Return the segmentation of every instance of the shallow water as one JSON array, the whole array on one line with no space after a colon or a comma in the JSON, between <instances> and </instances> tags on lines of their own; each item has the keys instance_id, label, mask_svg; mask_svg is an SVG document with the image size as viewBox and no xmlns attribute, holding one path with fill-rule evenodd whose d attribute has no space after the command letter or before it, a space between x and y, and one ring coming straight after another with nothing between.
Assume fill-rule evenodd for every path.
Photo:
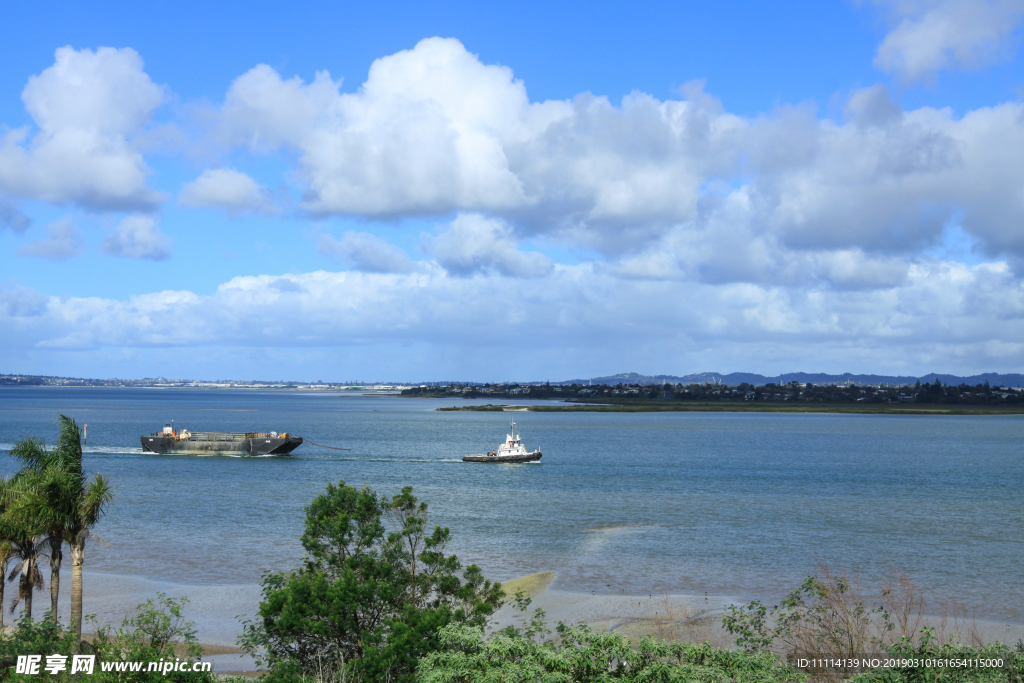
<instances>
[{"instance_id":1,"label":"shallow water","mask_svg":"<svg viewBox=\"0 0 1024 683\"><path fill-rule=\"evenodd\" d=\"M91 546L87 558L89 570L192 585L255 584L264 569L286 569L299 563L303 507L332 480L392 493L409 484L430 505L431 521L452 528L454 552L499 580L546 569L559 573L554 589L615 594L704 593L773 600L792 589L822 561L859 568L863 581L873 586L888 564L901 566L937 600L955 598L984 618L1024 624L1024 456L1024 416L905 416L715 413L550 413L436 412L434 408L467 401L354 396L320 393L207 390L0 388L0 456L19 439L34 435L54 443L58 411L89 424L86 469L110 476L118 496L97 531L111 547ZM287 431L321 444L352 448L345 453L304 445L290 459L143 455L138 440L173 418L176 426L196 431ZM461 454L494 449L503 438L510 419L516 419L527 447L545 452L541 465L463 465ZM17 463L1 456L0 473L12 473Z\"/></svg>"}]
</instances>

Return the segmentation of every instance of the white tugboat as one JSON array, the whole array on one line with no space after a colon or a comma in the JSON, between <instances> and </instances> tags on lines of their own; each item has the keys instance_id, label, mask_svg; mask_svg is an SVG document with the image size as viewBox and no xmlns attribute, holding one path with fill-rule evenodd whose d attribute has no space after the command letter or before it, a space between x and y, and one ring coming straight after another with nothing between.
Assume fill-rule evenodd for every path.
<instances>
[{"instance_id":1,"label":"white tugboat","mask_svg":"<svg viewBox=\"0 0 1024 683\"><path fill-rule=\"evenodd\" d=\"M507 435L506 440L497 450L484 454L468 454L463 457L463 462L506 463L517 463L539 461L543 454L538 450L527 452L521 441L520 437L515 434L515 422L511 422L511 434Z\"/></svg>"}]
</instances>

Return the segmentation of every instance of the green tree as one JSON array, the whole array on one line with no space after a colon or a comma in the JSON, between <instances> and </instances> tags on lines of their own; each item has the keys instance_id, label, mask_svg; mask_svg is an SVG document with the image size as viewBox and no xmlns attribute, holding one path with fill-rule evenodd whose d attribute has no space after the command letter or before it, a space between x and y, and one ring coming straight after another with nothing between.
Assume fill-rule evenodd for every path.
<instances>
[{"instance_id":1,"label":"green tree","mask_svg":"<svg viewBox=\"0 0 1024 683\"><path fill-rule=\"evenodd\" d=\"M38 563L44 536L35 534L32 530L22 527L15 527L10 539L14 564L6 581L12 582L18 579L18 593L11 605L10 612L14 612L19 604L23 604L24 613L31 619L33 604L33 597L35 590L42 588L43 582Z\"/></svg>"},{"instance_id":2,"label":"green tree","mask_svg":"<svg viewBox=\"0 0 1024 683\"><path fill-rule=\"evenodd\" d=\"M12 483L11 492L15 493L20 489L24 489L26 474L34 473L45 469L52 459L52 455L46 450L45 445L41 440L33 437L17 443L11 450L9 454L25 463L25 468ZM50 571L51 615L53 619L57 619L57 613L59 590L59 576L63 555L62 549L64 540L62 532L49 533L47 540L50 548L49 559Z\"/></svg>"},{"instance_id":3,"label":"green tree","mask_svg":"<svg viewBox=\"0 0 1024 683\"><path fill-rule=\"evenodd\" d=\"M42 587L42 579L38 565L43 539L39 526L34 520L9 520L5 514L0 514L0 576L0 627L2 623L4 587L8 582L18 581L18 592L9 610L13 613L19 604L23 604L25 613L30 616L32 611L34 591ZM0 479L0 513L5 513L15 491L15 480Z\"/></svg>"},{"instance_id":4,"label":"green tree","mask_svg":"<svg viewBox=\"0 0 1024 683\"><path fill-rule=\"evenodd\" d=\"M300 541L308 554L303 567L290 572L266 574L263 581L263 597L255 623L246 623L241 643L270 673L267 681L298 681L305 677L329 678L343 674L350 680L375 681L379 680L412 681L417 662L424 654L440 646L439 631L450 623L482 626L502 601L501 585L485 580L476 565L463 568L456 556L445 553L451 532L438 526L427 534L427 504L418 502L409 486L390 500L366 488L358 490L341 482L331 485L306 508L306 525Z\"/></svg>"},{"instance_id":5,"label":"green tree","mask_svg":"<svg viewBox=\"0 0 1024 683\"><path fill-rule=\"evenodd\" d=\"M9 561L15 557L15 548L7 530L2 522L0 522L0 633L4 632L4 614L3 609L6 580L6 571Z\"/></svg>"},{"instance_id":6,"label":"green tree","mask_svg":"<svg viewBox=\"0 0 1024 683\"><path fill-rule=\"evenodd\" d=\"M12 479L5 516L15 523L37 526L47 535L50 544L51 592L51 614L57 619L59 576L63 557L62 546L66 541L70 549L72 564L71 627L74 634L81 635L83 600L82 570L87 540L94 535L92 530L104 513L113 496L108 480L99 473L90 481L85 476L82 464L81 433L73 418L59 415L60 433L57 446L48 452L39 440L31 439L17 443L10 453L25 462L25 467Z\"/></svg>"}]
</instances>

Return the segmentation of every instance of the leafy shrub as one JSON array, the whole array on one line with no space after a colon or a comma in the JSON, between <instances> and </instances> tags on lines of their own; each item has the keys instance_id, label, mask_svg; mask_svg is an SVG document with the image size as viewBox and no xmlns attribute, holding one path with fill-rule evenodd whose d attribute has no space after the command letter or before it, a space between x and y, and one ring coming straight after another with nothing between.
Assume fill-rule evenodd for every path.
<instances>
[{"instance_id":1,"label":"leafy shrub","mask_svg":"<svg viewBox=\"0 0 1024 683\"><path fill-rule=\"evenodd\" d=\"M69 632L59 623L54 623L48 611L40 621L34 621L24 612L17 623L17 627L9 631L0 638L0 680L16 680L22 677L13 678L17 657L24 654L68 654L78 651L75 635ZM40 677L36 677L26 677L27 680Z\"/></svg>"},{"instance_id":2,"label":"leafy shrub","mask_svg":"<svg viewBox=\"0 0 1024 683\"><path fill-rule=\"evenodd\" d=\"M301 541L307 553L305 566L291 572L266 574L257 619L246 623L240 643L267 672L266 683L301 681L411 681L419 658L441 646L439 633L449 623L482 626L503 600L500 585L485 580L476 565L463 569L456 556L444 552L450 537L449 529L436 526L427 533L427 504L418 502L409 486L389 500L367 488L358 490L341 482L331 485L306 508L306 526Z\"/></svg>"},{"instance_id":3,"label":"leafy shrub","mask_svg":"<svg viewBox=\"0 0 1024 683\"><path fill-rule=\"evenodd\" d=\"M97 669L100 661L143 661L198 660L202 654L193 623L184 619L183 610L188 601L187 597L176 599L159 592L155 601L151 599L138 606L134 615L126 617L115 633L108 627L99 628L92 647L97 657ZM104 672L103 682L147 683L159 681L205 681L212 680L211 674L199 672Z\"/></svg>"},{"instance_id":4,"label":"leafy shrub","mask_svg":"<svg viewBox=\"0 0 1024 683\"><path fill-rule=\"evenodd\" d=\"M101 662L197 661L201 654L193 623L184 619L183 608L188 602L187 598L173 599L159 592L156 600L150 600L138 606L134 614L125 618L116 632L109 627L100 627L93 643L77 642L76 635L60 623L54 623L47 614L42 621L34 621L26 616L21 617L17 628L0 639L0 680L17 682L60 681L82 680L98 683L153 683L159 682L182 683L210 683L216 679L208 672L128 672L102 671ZM17 656L27 654L46 655L93 654L96 658L93 675L70 674L69 669L54 675L46 674L29 675L14 673Z\"/></svg>"},{"instance_id":5,"label":"leafy shrub","mask_svg":"<svg viewBox=\"0 0 1024 683\"><path fill-rule=\"evenodd\" d=\"M872 651L871 646L882 644L885 634L892 630L890 613L880 604L872 608L862 593L856 576L844 571L836 573L823 565L820 576L808 577L797 590L789 594L779 605L769 609L757 600L740 607L730 606L723 620L723 627L736 637L736 644L748 652L766 651L774 647L782 650L791 657L824 658L850 658Z\"/></svg>"},{"instance_id":6,"label":"leafy shrub","mask_svg":"<svg viewBox=\"0 0 1024 683\"><path fill-rule=\"evenodd\" d=\"M1024 683L1024 642L1012 648L999 642L984 646L967 646L955 642L939 644L931 628L925 626L916 646L910 638L901 638L886 649L893 659L926 663L930 660L951 660L985 661L1002 660L1004 666L983 668L979 666L950 667L921 664L899 668L874 669L853 677L850 683Z\"/></svg>"},{"instance_id":7,"label":"leafy shrub","mask_svg":"<svg viewBox=\"0 0 1024 683\"><path fill-rule=\"evenodd\" d=\"M707 644L672 643L646 638L634 647L622 634L593 630L583 625L574 627L558 626L558 640L545 643L506 630L485 638L483 629L452 624L441 631L441 650L425 655L420 662L417 681L421 683L502 683L532 682L557 683L597 683L606 681L674 683L706 682L725 683L742 681L752 683L777 683L806 680L806 675L780 662L778 656L768 653L748 653L717 648Z\"/></svg>"},{"instance_id":8,"label":"leafy shrub","mask_svg":"<svg viewBox=\"0 0 1024 683\"><path fill-rule=\"evenodd\" d=\"M809 577L778 605L770 608L756 600L741 606L730 606L723 620L724 629L735 636L737 646L749 653L774 651L783 653L791 664L802 658L812 662L824 660L860 661L870 653L886 653L893 659L1003 659L1009 664L1004 669L946 669L922 666L903 669L863 669L858 666L807 669L814 679L829 681L854 680L861 682L910 683L986 681L1022 683L1021 667L1024 662L1024 644L1013 650L999 643L988 645L982 643L973 620L966 617L963 609L950 602L940 603L937 615L931 619L939 627L927 626L927 604L923 592L903 572L893 569L891 577L885 580L873 606L862 591L856 574L845 571L834 572L822 564L818 576Z\"/></svg>"}]
</instances>

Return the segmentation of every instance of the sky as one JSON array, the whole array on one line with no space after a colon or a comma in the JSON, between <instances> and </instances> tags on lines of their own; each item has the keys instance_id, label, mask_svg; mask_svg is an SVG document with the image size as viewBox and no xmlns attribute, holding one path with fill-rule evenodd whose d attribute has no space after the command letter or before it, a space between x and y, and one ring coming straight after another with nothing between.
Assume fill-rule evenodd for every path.
<instances>
[{"instance_id":1,"label":"sky","mask_svg":"<svg viewBox=\"0 0 1024 683\"><path fill-rule=\"evenodd\" d=\"M802 2L240 3L13 2L5 6L0 63L0 372L87 377L402 381L567 379L627 372L676 375L705 371L872 373L910 375L1024 371L1024 0L829 0Z\"/></svg>"}]
</instances>

